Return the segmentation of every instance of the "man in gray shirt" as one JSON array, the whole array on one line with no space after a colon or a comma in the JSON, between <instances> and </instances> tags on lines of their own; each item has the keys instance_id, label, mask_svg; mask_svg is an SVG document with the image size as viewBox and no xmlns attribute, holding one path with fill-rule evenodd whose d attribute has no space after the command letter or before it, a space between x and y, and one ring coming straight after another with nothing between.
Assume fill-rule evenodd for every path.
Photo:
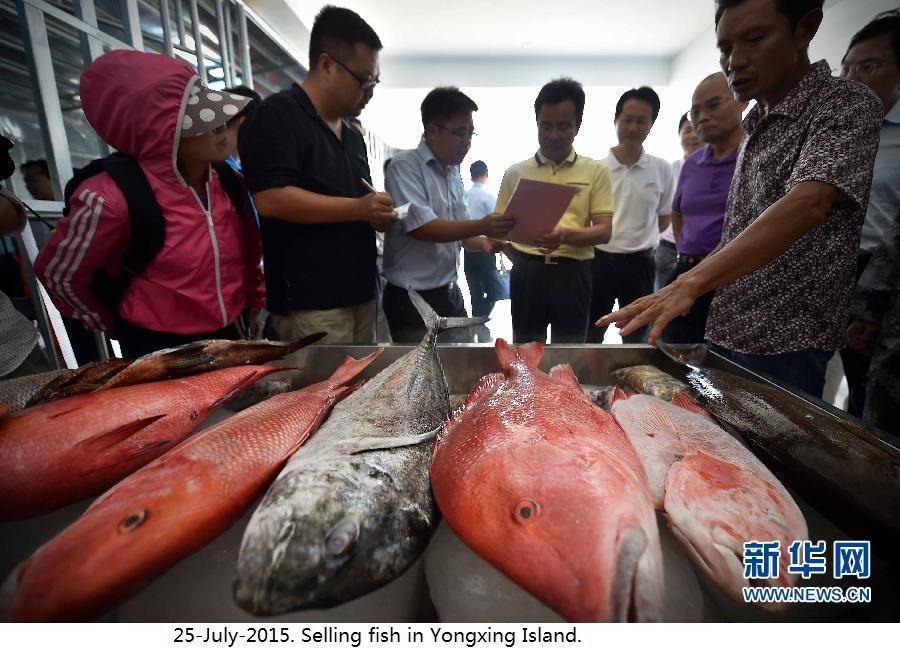
<instances>
[{"instance_id":1,"label":"man in gray shirt","mask_svg":"<svg viewBox=\"0 0 900 650\"><path fill-rule=\"evenodd\" d=\"M501 244L495 238L506 236L515 220L500 214L491 214L476 220L471 219L464 200L464 192L459 166L469 150L474 132L472 114L478 106L457 88L441 86L428 93L421 106L424 135L417 148L396 154L386 172L386 188L397 206L409 205L408 212L386 233L383 274L388 281L382 302L394 343L413 343L421 339L427 329L409 299L407 289L415 289L439 315L449 317L467 316L461 292L456 282L460 248L498 253Z\"/></svg>"}]
</instances>

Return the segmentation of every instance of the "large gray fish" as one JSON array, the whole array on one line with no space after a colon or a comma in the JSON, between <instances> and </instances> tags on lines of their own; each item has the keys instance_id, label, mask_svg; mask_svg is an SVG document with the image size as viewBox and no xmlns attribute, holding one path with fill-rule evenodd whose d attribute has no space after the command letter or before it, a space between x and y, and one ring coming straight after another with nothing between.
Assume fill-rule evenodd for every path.
<instances>
[{"instance_id":1,"label":"large gray fish","mask_svg":"<svg viewBox=\"0 0 900 650\"><path fill-rule=\"evenodd\" d=\"M234 583L234 597L238 605L255 615L272 615L298 609L334 606L372 591L400 576L418 557L428 543L436 523L436 511L429 480L429 467L436 433L450 414L449 390L435 346L436 337L441 330L485 323L487 318L440 318L414 291L409 294L429 328L418 347L398 359L334 409L328 420L291 459L268 491L246 528L240 550Z\"/></svg>"},{"instance_id":2,"label":"large gray fish","mask_svg":"<svg viewBox=\"0 0 900 650\"><path fill-rule=\"evenodd\" d=\"M788 486L796 490L847 530L884 541L884 548L895 547L900 541L900 451L877 437L858 421L828 412L812 402L775 387L722 371L689 364L686 379L701 406L718 420L730 425L742 435L749 445ZM643 373L631 373L627 383L640 392L651 393L651 383ZM672 350L660 346L667 355L681 363L689 361Z\"/></svg>"}]
</instances>

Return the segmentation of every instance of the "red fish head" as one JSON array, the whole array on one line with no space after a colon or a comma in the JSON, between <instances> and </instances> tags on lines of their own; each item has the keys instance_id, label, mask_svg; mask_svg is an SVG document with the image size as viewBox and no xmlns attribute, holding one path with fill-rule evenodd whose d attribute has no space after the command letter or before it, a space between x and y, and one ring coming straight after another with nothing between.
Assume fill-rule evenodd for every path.
<instances>
[{"instance_id":1,"label":"red fish head","mask_svg":"<svg viewBox=\"0 0 900 650\"><path fill-rule=\"evenodd\" d=\"M174 480L171 485L155 492L145 491L140 484L133 484L126 494L115 488L99 499L84 515L37 551L17 569L12 620L37 622L60 621L91 621L101 616L138 590L168 564L165 555L156 553L161 546L185 544L179 533L186 528L178 517L172 517L167 504L192 497L190 486L179 487ZM148 565L146 557L151 549L164 565ZM193 517L202 516L202 503L196 510L185 514Z\"/></svg>"},{"instance_id":2,"label":"red fish head","mask_svg":"<svg viewBox=\"0 0 900 650\"><path fill-rule=\"evenodd\" d=\"M660 579L661 565L658 543L654 546L634 516L621 477L610 475L610 480L592 480L589 485L573 477L570 461L561 454L554 463L544 452L532 464L521 460L515 467L496 465L485 473L484 479L468 500L454 505L439 503L452 527L476 552L529 592L569 620L578 622L658 619L662 587ZM478 511L477 518L453 516L454 509ZM467 528L458 522L479 521L479 526ZM491 476L504 475L503 482L491 481ZM655 524L651 508L649 515Z\"/></svg>"}]
</instances>

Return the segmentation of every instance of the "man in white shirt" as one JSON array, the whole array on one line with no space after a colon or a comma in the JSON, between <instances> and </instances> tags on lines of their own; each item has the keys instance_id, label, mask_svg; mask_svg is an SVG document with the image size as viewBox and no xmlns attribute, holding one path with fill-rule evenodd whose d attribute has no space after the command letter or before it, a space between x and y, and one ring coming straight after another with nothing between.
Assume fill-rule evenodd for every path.
<instances>
[{"instance_id":1,"label":"man in white shirt","mask_svg":"<svg viewBox=\"0 0 900 650\"><path fill-rule=\"evenodd\" d=\"M604 161L611 174L615 206L611 240L606 244L598 245L593 262L593 290L591 304L591 320L595 320L611 311L617 299L621 308L641 297L653 293L655 274L654 252L659 242L660 232L667 228L674 188L674 176L670 163L644 152L643 145L659 113L660 103L658 95L648 86L626 91L618 101L615 114L615 124L618 141ZM588 342L601 344L606 328L588 328ZM625 343L641 343L646 330L640 329L623 338Z\"/></svg>"}]
</instances>

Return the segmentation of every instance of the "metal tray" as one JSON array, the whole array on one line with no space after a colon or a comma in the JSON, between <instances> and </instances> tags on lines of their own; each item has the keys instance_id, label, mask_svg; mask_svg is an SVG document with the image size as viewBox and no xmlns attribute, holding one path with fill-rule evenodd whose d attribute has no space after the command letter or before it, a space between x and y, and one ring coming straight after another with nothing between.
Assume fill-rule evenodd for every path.
<instances>
[{"instance_id":1,"label":"metal tray","mask_svg":"<svg viewBox=\"0 0 900 650\"><path fill-rule=\"evenodd\" d=\"M231 577L239 544L252 507L241 521L202 550L180 562L103 620L159 622L354 622L433 621L441 615L430 608L423 561L418 562L398 580L366 596L328 610L309 610L266 619L253 618L235 606L231 599ZM873 603L796 605L784 615L768 615L752 607L733 603L702 578L698 579L703 592L703 620L718 621L900 621L900 562L892 557L874 555L871 578L863 585L872 587ZM546 370L559 363L570 363L582 383L605 385L615 383L610 371L628 365L651 364L683 380L686 371L655 348L643 345L546 346L541 367ZM0 580L19 562L72 521L89 505L89 500L44 516L21 522L0 523ZM466 394L484 374L499 371L493 345L449 344L438 346L451 394ZM298 387L327 378L345 356L363 357L375 348L371 346L317 346L306 347L282 362L294 368L292 381ZM832 541L848 538L832 518L812 507L790 485L786 485L808 520L810 539ZM412 346L385 346L384 352L363 372L363 378L371 377L410 350ZM788 389L752 373L712 353L703 364L776 386L783 391ZM803 586L834 586L839 583L829 575L803 580ZM814 408L845 417L844 413L810 396L801 396ZM231 415L230 411L218 409L204 427ZM431 547L425 556L427 561L451 546ZM873 432L897 449L897 441L884 433ZM482 620L472 608L470 621ZM0 615L3 608L3 597L0 593ZM477 558L465 566L477 566ZM467 615L455 612L456 620ZM520 611L542 611L531 607Z\"/></svg>"}]
</instances>

